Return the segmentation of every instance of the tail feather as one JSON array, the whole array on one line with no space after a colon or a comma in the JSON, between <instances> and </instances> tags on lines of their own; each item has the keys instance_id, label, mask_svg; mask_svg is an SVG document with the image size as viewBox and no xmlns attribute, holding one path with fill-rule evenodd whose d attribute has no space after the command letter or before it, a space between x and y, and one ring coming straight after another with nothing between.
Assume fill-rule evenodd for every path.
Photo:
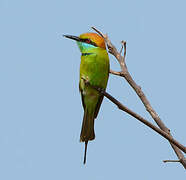
<instances>
[{"instance_id":1,"label":"tail feather","mask_svg":"<svg viewBox=\"0 0 186 180\"><path fill-rule=\"evenodd\" d=\"M85 165L86 161L86 157L87 149L88 141L85 141L85 145L84 158L84 162L83 162Z\"/></svg>"},{"instance_id":2,"label":"tail feather","mask_svg":"<svg viewBox=\"0 0 186 180\"><path fill-rule=\"evenodd\" d=\"M94 126L94 113L89 113L87 109L87 107L84 112L84 114L82 126L80 138L80 141L83 142L95 139Z\"/></svg>"},{"instance_id":3,"label":"tail feather","mask_svg":"<svg viewBox=\"0 0 186 180\"><path fill-rule=\"evenodd\" d=\"M89 113L87 107L84 112L84 114L82 126L81 132L80 139L81 142L85 142L85 146L84 159L84 165L86 162L86 156L88 141L91 140L95 139L94 126L94 113Z\"/></svg>"}]
</instances>

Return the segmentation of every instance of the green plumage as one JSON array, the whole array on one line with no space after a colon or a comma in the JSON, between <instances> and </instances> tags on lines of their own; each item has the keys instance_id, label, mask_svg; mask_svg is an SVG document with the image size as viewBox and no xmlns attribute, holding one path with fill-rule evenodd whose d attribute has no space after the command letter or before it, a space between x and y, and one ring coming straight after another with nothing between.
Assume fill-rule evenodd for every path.
<instances>
[{"instance_id":1,"label":"green plumage","mask_svg":"<svg viewBox=\"0 0 186 180\"><path fill-rule=\"evenodd\" d=\"M84 116L83 120L81 133L80 137L80 141L84 142L85 141L93 140L95 138L94 127L94 120L97 116L103 97L104 96L100 95L98 91L90 87L85 85L84 79L88 80L90 84L96 86L106 89L109 73L109 59L106 50L98 47L88 49L86 53L88 55L82 55L81 57L80 72L80 81L79 85L81 93L83 106L84 108Z\"/></svg>"}]
</instances>

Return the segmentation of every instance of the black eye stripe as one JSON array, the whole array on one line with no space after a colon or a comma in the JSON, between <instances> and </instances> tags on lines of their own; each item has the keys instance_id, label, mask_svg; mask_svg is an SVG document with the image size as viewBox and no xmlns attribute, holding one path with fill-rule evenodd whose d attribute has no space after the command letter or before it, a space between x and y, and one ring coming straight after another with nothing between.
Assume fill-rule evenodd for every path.
<instances>
[{"instance_id":1,"label":"black eye stripe","mask_svg":"<svg viewBox=\"0 0 186 180\"><path fill-rule=\"evenodd\" d=\"M97 44L93 42L89 39L81 39L81 41L87 43L88 44L92 44L92 45L97 47Z\"/></svg>"}]
</instances>

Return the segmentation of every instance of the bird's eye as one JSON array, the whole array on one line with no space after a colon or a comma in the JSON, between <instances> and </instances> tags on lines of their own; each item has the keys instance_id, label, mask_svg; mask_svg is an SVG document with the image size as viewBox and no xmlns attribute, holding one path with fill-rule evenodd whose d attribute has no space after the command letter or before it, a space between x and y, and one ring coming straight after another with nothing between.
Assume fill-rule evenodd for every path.
<instances>
[{"instance_id":1,"label":"bird's eye","mask_svg":"<svg viewBox=\"0 0 186 180\"><path fill-rule=\"evenodd\" d=\"M86 43L91 43L90 39L86 39Z\"/></svg>"}]
</instances>

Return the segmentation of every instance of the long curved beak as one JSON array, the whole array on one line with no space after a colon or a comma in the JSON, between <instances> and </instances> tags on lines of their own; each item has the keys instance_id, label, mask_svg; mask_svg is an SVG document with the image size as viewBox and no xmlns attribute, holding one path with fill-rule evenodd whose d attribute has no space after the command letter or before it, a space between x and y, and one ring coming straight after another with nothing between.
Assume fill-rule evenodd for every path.
<instances>
[{"instance_id":1,"label":"long curved beak","mask_svg":"<svg viewBox=\"0 0 186 180\"><path fill-rule=\"evenodd\" d=\"M71 35L63 35L64 37L77 41L81 41L81 39L79 37Z\"/></svg>"}]
</instances>

